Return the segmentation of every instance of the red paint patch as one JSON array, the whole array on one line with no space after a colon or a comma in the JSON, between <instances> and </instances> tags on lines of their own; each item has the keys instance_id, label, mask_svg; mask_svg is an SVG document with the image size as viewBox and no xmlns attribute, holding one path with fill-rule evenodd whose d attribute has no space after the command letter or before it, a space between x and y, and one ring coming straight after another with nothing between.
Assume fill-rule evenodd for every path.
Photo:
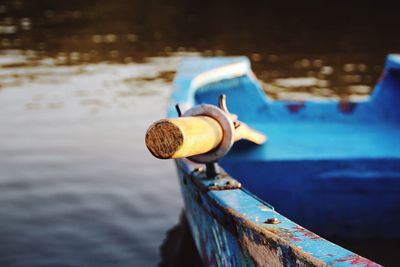
<instances>
[{"instance_id":1,"label":"red paint patch","mask_svg":"<svg viewBox=\"0 0 400 267\"><path fill-rule=\"evenodd\" d=\"M319 236L312 232L307 232L303 234L305 235L304 236L309 238L313 240L321 238Z\"/></svg>"},{"instance_id":2,"label":"red paint patch","mask_svg":"<svg viewBox=\"0 0 400 267\"><path fill-rule=\"evenodd\" d=\"M312 240L320 239L321 237L310 231L309 231L306 229L302 227L298 226L297 226L293 228L297 229L295 230L302 233L304 237L306 237Z\"/></svg>"},{"instance_id":3,"label":"red paint patch","mask_svg":"<svg viewBox=\"0 0 400 267\"><path fill-rule=\"evenodd\" d=\"M377 267L382 266L378 264L373 262L372 261L358 255L351 255L335 260L338 262L347 262L351 264L352 265L362 265L365 267Z\"/></svg>"},{"instance_id":4,"label":"red paint patch","mask_svg":"<svg viewBox=\"0 0 400 267\"><path fill-rule=\"evenodd\" d=\"M287 106L288 110L292 113L296 113L300 111L305 106L304 103L300 102L302 103L298 103L288 104Z\"/></svg>"},{"instance_id":5,"label":"red paint patch","mask_svg":"<svg viewBox=\"0 0 400 267\"><path fill-rule=\"evenodd\" d=\"M287 240L290 240L295 242L302 241L300 238L296 237L286 230L282 231L283 230L269 230L269 231L274 233L279 236Z\"/></svg>"},{"instance_id":6,"label":"red paint patch","mask_svg":"<svg viewBox=\"0 0 400 267\"><path fill-rule=\"evenodd\" d=\"M292 241L299 242L297 241L301 241L301 239L291 235L286 236Z\"/></svg>"},{"instance_id":7,"label":"red paint patch","mask_svg":"<svg viewBox=\"0 0 400 267\"><path fill-rule=\"evenodd\" d=\"M349 102L343 101L339 103L339 108L341 112L346 113L352 113L354 110L357 104L353 102Z\"/></svg>"},{"instance_id":8,"label":"red paint patch","mask_svg":"<svg viewBox=\"0 0 400 267\"><path fill-rule=\"evenodd\" d=\"M280 232L279 235L285 239L288 239L295 242L301 241L301 239L294 236L286 232Z\"/></svg>"},{"instance_id":9,"label":"red paint patch","mask_svg":"<svg viewBox=\"0 0 400 267\"><path fill-rule=\"evenodd\" d=\"M306 229L300 226L299 226L292 227L298 231L301 231L302 232L306 230Z\"/></svg>"}]
</instances>

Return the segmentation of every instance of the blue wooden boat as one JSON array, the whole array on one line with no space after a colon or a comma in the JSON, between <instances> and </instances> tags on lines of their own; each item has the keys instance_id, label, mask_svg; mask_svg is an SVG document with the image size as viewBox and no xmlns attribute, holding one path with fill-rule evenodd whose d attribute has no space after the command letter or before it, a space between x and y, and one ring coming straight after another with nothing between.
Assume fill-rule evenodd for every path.
<instances>
[{"instance_id":1,"label":"blue wooden boat","mask_svg":"<svg viewBox=\"0 0 400 267\"><path fill-rule=\"evenodd\" d=\"M187 159L176 159L176 163L187 217L196 245L202 259L207 266L380 266L373 262L319 236L360 240L381 239L399 240L400 203L400 56L389 55L382 75L369 99L358 102L321 101L307 102L274 101L265 95L250 68L249 60L245 57L189 58L182 62L174 82L175 87L168 112L168 117L176 117L175 103L186 109L205 103L216 105L219 94L226 94L229 110L249 125L267 135L269 141L260 146L239 141L219 163L225 171L213 179L208 179L201 166Z\"/></svg>"}]
</instances>

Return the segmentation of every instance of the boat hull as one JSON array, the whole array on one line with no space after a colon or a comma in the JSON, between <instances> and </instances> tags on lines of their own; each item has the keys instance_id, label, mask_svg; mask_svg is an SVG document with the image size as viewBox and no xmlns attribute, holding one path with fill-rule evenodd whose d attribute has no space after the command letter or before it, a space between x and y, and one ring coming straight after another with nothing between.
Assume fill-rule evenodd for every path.
<instances>
[{"instance_id":1,"label":"boat hull","mask_svg":"<svg viewBox=\"0 0 400 267\"><path fill-rule=\"evenodd\" d=\"M232 186L238 182L226 174L222 174L219 180L207 179L204 172L198 171L198 166L185 160L178 160L176 165L185 206L185 213L200 256L205 266L371 266L381 266L373 262L338 246L324 239L312 232L296 224L278 213L268 204L256 198L240 187L225 187L228 181ZM268 223L275 219L277 223Z\"/></svg>"}]
</instances>

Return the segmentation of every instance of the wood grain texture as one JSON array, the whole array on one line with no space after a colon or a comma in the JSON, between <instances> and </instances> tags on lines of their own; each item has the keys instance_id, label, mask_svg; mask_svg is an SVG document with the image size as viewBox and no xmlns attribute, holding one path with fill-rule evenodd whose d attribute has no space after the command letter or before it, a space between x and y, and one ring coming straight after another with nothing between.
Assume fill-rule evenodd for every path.
<instances>
[{"instance_id":1,"label":"wood grain texture","mask_svg":"<svg viewBox=\"0 0 400 267\"><path fill-rule=\"evenodd\" d=\"M156 157L163 159L189 157L193 155L197 155L205 153L217 147L221 142L223 135L222 129L219 123L215 120L206 116L198 116L194 117L187 117L168 119L158 121L151 126L150 127L146 134L146 144L151 153Z\"/></svg>"},{"instance_id":2,"label":"wood grain texture","mask_svg":"<svg viewBox=\"0 0 400 267\"><path fill-rule=\"evenodd\" d=\"M179 128L168 120L161 120L151 125L146 134L145 141L148 148L153 155L158 158L165 159L171 158L174 154L182 145L184 140L183 134Z\"/></svg>"}]
</instances>

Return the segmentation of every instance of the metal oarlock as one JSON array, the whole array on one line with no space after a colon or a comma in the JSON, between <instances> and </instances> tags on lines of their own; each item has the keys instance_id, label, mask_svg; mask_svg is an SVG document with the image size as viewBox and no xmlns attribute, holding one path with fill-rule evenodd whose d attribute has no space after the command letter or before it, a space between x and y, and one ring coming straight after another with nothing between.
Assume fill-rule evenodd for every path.
<instances>
[{"instance_id":1,"label":"metal oarlock","mask_svg":"<svg viewBox=\"0 0 400 267\"><path fill-rule=\"evenodd\" d=\"M229 113L226 103L226 95L220 95L219 100L219 107L207 104L203 104L192 108L188 110L183 114L178 103L175 107L179 117L203 116L207 116L211 117L217 121L221 125L223 132L223 138L221 142L218 147L206 153L189 157L188 158L193 161L199 163L204 163L206 166L206 177L213 178L218 176L220 167L218 166L217 161L221 158L228 153L234 142L234 129L238 127L239 123L237 120L237 116Z\"/></svg>"},{"instance_id":2,"label":"metal oarlock","mask_svg":"<svg viewBox=\"0 0 400 267\"><path fill-rule=\"evenodd\" d=\"M200 163L211 163L216 162L224 156L229 151L232 146L234 142L234 124L231 118L232 118L230 114L225 112L221 107L219 108L215 106L207 104L203 104L192 108L187 111L182 115L183 117L200 116L208 116L214 119L219 123L222 128L223 133L223 137L221 142L218 147L206 153L189 157L189 159L195 162ZM222 107L226 107L225 101L220 102L220 106L222 102ZM224 96L219 99L225 99Z\"/></svg>"},{"instance_id":3,"label":"metal oarlock","mask_svg":"<svg viewBox=\"0 0 400 267\"><path fill-rule=\"evenodd\" d=\"M226 103L226 97L224 94L219 96L219 107L207 104L203 104L192 108L187 111L181 116L185 117L194 116L209 116L216 120L221 126L223 131L223 138L221 142L218 147L206 153L189 157L189 159L195 162L200 163L204 163L206 166L206 175L209 179L218 176L220 167L216 162L228 153L234 142L234 130L241 124L237 120L237 116L229 112ZM177 106L178 115L180 111L179 105Z\"/></svg>"},{"instance_id":4,"label":"metal oarlock","mask_svg":"<svg viewBox=\"0 0 400 267\"><path fill-rule=\"evenodd\" d=\"M252 129L245 124L238 121L237 116L229 112L226 103L226 99L225 95L220 95L218 107L208 104L202 104L191 108L184 113L178 103L175 107L179 117L159 120L151 125L146 134L146 144L152 154L156 157L162 159L166 159L187 158L197 163L201 163L206 165L206 176L212 178L216 177L220 174L217 162L228 153L234 142L241 139L245 139L257 144L263 144L266 140L266 136Z\"/></svg>"}]
</instances>

